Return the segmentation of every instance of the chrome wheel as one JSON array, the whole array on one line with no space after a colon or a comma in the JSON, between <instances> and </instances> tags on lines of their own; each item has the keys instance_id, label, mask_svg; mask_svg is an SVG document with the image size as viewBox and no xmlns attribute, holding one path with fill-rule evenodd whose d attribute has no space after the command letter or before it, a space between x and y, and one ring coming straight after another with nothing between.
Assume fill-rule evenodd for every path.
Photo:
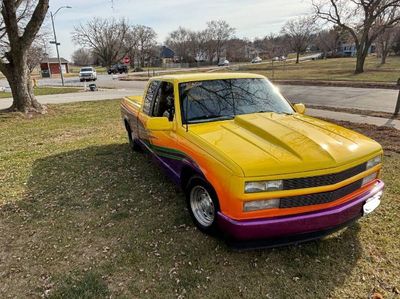
<instances>
[{"instance_id":1,"label":"chrome wheel","mask_svg":"<svg viewBox=\"0 0 400 299\"><path fill-rule=\"evenodd\" d=\"M200 224L205 227L209 227L213 224L215 217L215 207L211 197L207 190L201 186L194 186L190 193L190 206L194 216L198 222Z\"/></svg>"}]
</instances>

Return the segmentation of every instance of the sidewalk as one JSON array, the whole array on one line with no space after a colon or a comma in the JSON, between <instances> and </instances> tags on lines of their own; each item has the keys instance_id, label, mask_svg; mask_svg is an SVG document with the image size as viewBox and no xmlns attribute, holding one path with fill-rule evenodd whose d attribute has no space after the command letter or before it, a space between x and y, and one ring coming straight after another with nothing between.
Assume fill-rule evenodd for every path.
<instances>
[{"instance_id":1,"label":"sidewalk","mask_svg":"<svg viewBox=\"0 0 400 299\"><path fill-rule=\"evenodd\" d=\"M97 101L115 99L120 99L126 96L136 95L140 95L143 93L143 89L108 89L104 90L100 90L95 92L89 92L91 91L72 93L38 96L36 97L41 104L58 104L78 102L93 101ZM0 110L5 109L11 106L12 102L12 98L7 98L5 99L0 99Z\"/></svg>"},{"instance_id":2,"label":"sidewalk","mask_svg":"<svg viewBox=\"0 0 400 299\"><path fill-rule=\"evenodd\" d=\"M306 114L314 117L318 117L337 120L364 124L362 123L378 126L382 126L391 127L400 130L400 120L395 119L391 119L376 117L362 115L331 111L327 110L311 109L307 109Z\"/></svg>"}]
</instances>

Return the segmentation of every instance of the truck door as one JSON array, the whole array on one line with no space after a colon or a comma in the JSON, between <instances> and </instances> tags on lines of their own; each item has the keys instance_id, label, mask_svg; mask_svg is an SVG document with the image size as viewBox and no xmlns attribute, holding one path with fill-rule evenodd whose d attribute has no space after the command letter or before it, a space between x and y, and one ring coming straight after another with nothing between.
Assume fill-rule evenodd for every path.
<instances>
[{"instance_id":1,"label":"truck door","mask_svg":"<svg viewBox=\"0 0 400 299\"><path fill-rule=\"evenodd\" d=\"M182 155L180 153L176 148L176 135L174 129L169 131L163 131L151 132L150 143L152 151L158 160L174 175L178 175L181 165ZM149 117L166 117L171 123L175 121L174 92L174 85L169 82L161 82L156 93L152 107L151 112Z\"/></svg>"}]
</instances>

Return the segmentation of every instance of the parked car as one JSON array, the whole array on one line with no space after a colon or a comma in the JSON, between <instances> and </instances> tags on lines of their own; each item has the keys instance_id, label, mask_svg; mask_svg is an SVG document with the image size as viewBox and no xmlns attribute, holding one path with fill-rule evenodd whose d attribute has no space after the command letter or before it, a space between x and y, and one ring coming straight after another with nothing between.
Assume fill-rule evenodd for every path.
<instances>
[{"instance_id":1,"label":"parked car","mask_svg":"<svg viewBox=\"0 0 400 299\"><path fill-rule=\"evenodd\" d=\"M230 62L226 59L225 60L221 60L218 64L218 66L229 66Z\"/></svg>"},{"instance_id":2,"label":"parked car","mask_svg":"<svg viewBox=\"0 0 400 299\"><path fill-rule=\"evenodd\" d=\"M108 75L109 74L115 74L120 73L118 74L128 73L128 66L124 64L116 64L112 66L107 70Z\"/></svg>"},{"instance_id":3,"label":"parked car","mask_svg":"<svg viewBox=\"0 0 400 299\"><path fill-rule=\"evenodd\" d=\"M257 63L261 63L262 61L262 59L261 58L257 56L257 57L254 58L251 62L251 63L256 64Z\"/></svg>"},{"instance_id":4,"label":"parked car","mask_svg":"<svg viewBox=\"0 0 400 299\"><path fill-rule=\"evenodd\" d=\"M325 58L325 57L324 53L320 53L318 54L313 57L312 56L312 60L320 60Z\"/></svg>"},{"instance_id":5,"label":"parked car","mask_svg":"<svg viewBox=\"0 0 400 299\"><path fill-rule=\"evenodd\" d=\"M170 178L183 189L186 196L188 210L196 226L205 233L220 231L226 236L235 240L271 239L276 244L293 241L298 242L318 238L353 222L361 216L369 214L379 206L383 194L384 184L381 179L383 148L376 142L358 133L328 122L304 115L305 108L303 104L290 104L266 78L257 74L215 73L203 74L169 75L150 79L144 96L126 97L121 104L121 111L130 146L133 150L142 149L149 152L164 169Z\"/></svg>"},{"instance_id":6,"label":"parked car","mask_svg":"<svg viewBox=\"0 0 400 299\"><path fill-rule=\"evenodd\" d=\"M90 67L83 67L82 69L81 67L79 74L80 82L89 81L96 81L97 79L97 73L95 69L96 68Z\"/></svg>"},{"instance_id":7,"label":"parked car","mask_svg":"<svg viewBox=\"0 0 400 299\"><path fill-rule=\"evenodd\" d=\"M275 61L286 61L287 58L284 56L276 56L275 58L274 56L272 60Z\"/></svg>"}]
</instances>

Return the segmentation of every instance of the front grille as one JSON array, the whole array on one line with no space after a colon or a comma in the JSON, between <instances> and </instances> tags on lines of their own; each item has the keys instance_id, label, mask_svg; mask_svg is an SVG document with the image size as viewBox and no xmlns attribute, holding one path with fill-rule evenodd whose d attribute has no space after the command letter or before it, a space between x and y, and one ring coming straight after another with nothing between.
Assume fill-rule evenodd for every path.
<instances>
[{"instance_id":1,"label":"front grille","mask_svg":"<svg viewBox=\"0 0 400 299\"><path fill-rule=\"evenodd\" d=\"M332 185L340 182L355 176L367 170L367 162L362 164L354 167L338 173L331 174L319 176L310 177L293 179L288 179L283 181L283 190L303 189L308 188Z\"/></svg>"},{"instance_id":2,"label":"front grille","mask_svg":"<svg viewBox=\"0 0 400 299\"><path fill-rule=\"evenodd\" d=\"M280 203L280 208L291 208L329 203L337 200L350 194L354 192L362 187L362 180L353 183L339 189L333 191L313 194L281 198Z\"/></svg>"}]
</instances>

